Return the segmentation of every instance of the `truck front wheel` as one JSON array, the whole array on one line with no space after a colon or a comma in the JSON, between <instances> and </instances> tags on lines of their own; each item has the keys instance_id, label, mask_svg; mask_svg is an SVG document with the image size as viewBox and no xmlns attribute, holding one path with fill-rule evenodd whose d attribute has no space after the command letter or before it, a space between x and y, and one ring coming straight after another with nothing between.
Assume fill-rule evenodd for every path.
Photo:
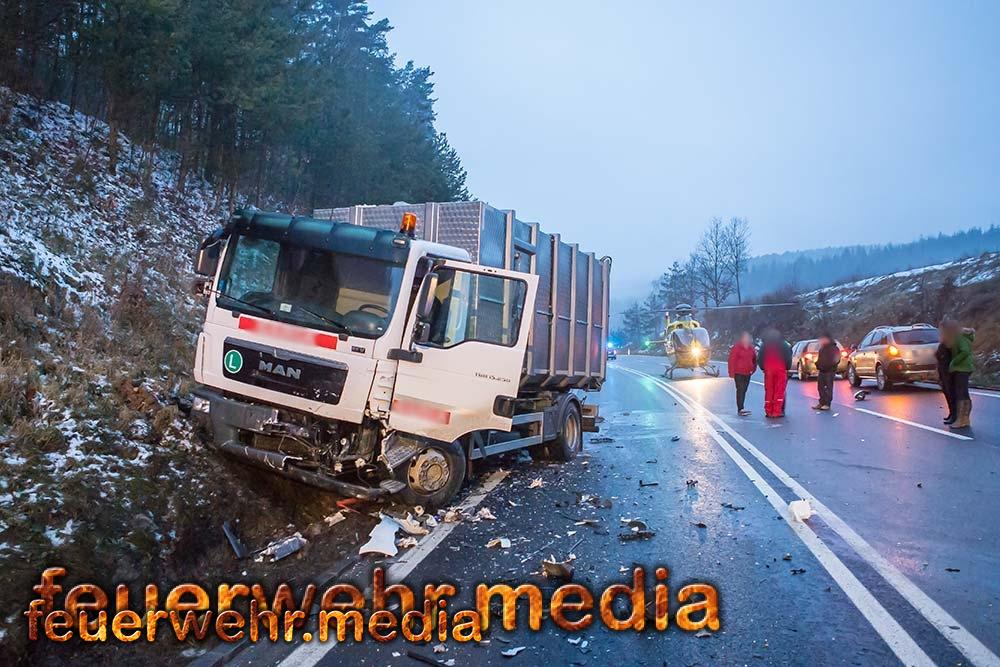
<instances>
[{"instance_id":1,"label":"truck front wheel","mask_svg":"<svg viewBox=\"0 0 1000 667\"><path fill-rule=\"evenodd\" d=\"M460 443L431 442L405 464L396 469L396 478L407 486L398 493L399 500L409 505L420 505L430 509L436 509L448 503L457 493L465 479L467 465L465 452Z\"/></svg>"},{"instance_id":2,"label":"truck front wheel","mask_svg":"<svg viewBox=\"0 0 1000 667\"><path fill-rule=\"evenodd\" d=\"M559 431L555 439L548 446L548 450L551 457L560 461L568 461L576 457L577 453L582 449L582 422L579 407L575 401L568 401L563 409Z\"/></svg>"}]
</instances>

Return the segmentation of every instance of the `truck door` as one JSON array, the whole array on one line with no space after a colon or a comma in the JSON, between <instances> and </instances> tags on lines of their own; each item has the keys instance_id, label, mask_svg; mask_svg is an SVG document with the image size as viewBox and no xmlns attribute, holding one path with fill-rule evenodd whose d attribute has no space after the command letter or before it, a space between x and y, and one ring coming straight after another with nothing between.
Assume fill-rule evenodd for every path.
<instances>
[{"instance_id":1,"label":"truck door","mask_svg":"<svg viewBox=\"0 0 1000 667\"><path fill-rule=\"evenodd\" d=\"M533 314L538 276L448 260L426 275L416 302L411 310L401 349L394 354L398 364L389 425L398 430L448 442L474 430L511 430L512 398L517 396Z\"/></svg>"}]
</instances>

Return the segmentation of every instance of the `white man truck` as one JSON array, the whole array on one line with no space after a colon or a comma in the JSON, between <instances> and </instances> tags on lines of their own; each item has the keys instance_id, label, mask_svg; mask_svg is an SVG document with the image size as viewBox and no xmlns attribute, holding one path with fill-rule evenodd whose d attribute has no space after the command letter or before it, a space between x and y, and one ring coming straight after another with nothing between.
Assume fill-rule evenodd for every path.
<instances>
[{"instance_id":1,"label":"white man truck","mask_svg":"<svg viewBox=\"0 0 1000 667\"><path fill-rule=\"evenodd\" d=\"M348 207L315 211L313 218L255 211L239 212L202 243L195 261L199 293L208 297L205 321L196 345L194 411L209 429L214 446L226 453L298 481L346 495L371 499L398 493L403 502L433 506L445 505L459 490L475 459L528 446L561 461L573 458L582 446L582 432L597 430L597 407L584 401L585 392L599 390L606 376L610 258L597 259L508 211L473 201Z\"/></svg>"}]
</instances>

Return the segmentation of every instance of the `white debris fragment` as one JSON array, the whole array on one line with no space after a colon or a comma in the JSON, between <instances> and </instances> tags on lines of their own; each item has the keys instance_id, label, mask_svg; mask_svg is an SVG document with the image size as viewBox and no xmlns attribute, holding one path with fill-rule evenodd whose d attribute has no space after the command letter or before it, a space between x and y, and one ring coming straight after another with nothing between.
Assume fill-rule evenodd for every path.
<instances>
[{"instance_id":1,"label":"white debris fragment","mask_svg":"<svg viewBox=\"0 0 1000 667\"><path fill-rule=\"evenodd\" d=\"M425 535L429 533L429 530L423 526L408 513L407 513L404 519L396 519L402 529L403 530L410 535L419 536Z\"/></svg>"},{"instance_id":2,"label":"white debris fragment","mask_svg":"<svg viewBox=\"0 0 1000 667\"><path fill-rule=\"evenodd\" d=\"M363 555L369 553L379 553L388 556L395 556L398 551L395 542L395 535L401 528L399 523L391 517L384 515L380 515L381 519L379 523L371 530L369 541L362 545L359 551L359 555Z\"/></svg>"},{"instance_id":3,"label":"white debris fragment","mask_svg":"<svg viewBox=\"0 0 1000 667\"><path fill-rule=\"evenodd\" d=\"M420 542L414 537L407 536L401 539L397 544L398 547L405 549L416 547Z\"/></svg>"},{"instance_id":4,"label":"white debris fragment","mask_svg":"<svg viewBox=\"0 0 1000 667\"><path fill-rule=\"evenodd\" d=\"M496 520L496 516L491 512L489 508L483 506L476 514L473 519L473 521L486 520Z\"/></svg>"},{"instance_id":5,"label":"white debris fragment","mask_svg":"<svg viewBox=\"0 0 1000 667\"><path fill-rule=\"evenodd\" d=\"M324 517L324 523L328 526L333 526L347 519L345 512L339 511L331 515Z\"/></svg>"},{"instance_id":6,"label":"white debris fragment","mask_svg":"<svg viewBox=\"0 0 1000 667\"><path fill-rule=\"evenodd\" d=\"M806 521L813 515L813 511L808 500L800 499L789 503L789 509L793 517L798 521Z\"/></svg>"},{"instance_id":7,"label":"white debris fragment","mask_svg":"<svg viewBox=\"0 0 1000 667\"><path fill-rule=\"evenodd\" d=\"M300 532L296 532L292 535L274 540L256 555L254 559L256 562L273 561L279 560L298 551L308 543L306 539L302 536Z\"/></svg>"},{"instance_id":8,"label":"white debris fragment","mask_svg":"<svg viewBox=\"0 0 1000 667\"><path fill-rule=\"evenodd\" d=\"M513 657L517 655L522 651L527 648L524 646L520 646L518 647L514 647L510 649L501 652L501 655L508 658Z\"/></svg>"},{"instance_id":9,"label":"white debris fragment","mask_svg":"<svg viewBox=\"0 0 1000 667\"><path fill-rule=\"evenodd\" d=\"M486 545L487 548L499 548L506 549L510 548L511 542L508 538L502 537L498 537L490 540Z\"/></svg>"},{"instance_id":10,"label":"white debris fragment","mask_svg":"<svg viewBox=\"0 0 1000 667\"><path fill-rule=\"evenodd\" d=\"M450 509L445 512L442 520L446 523L456 523L461 521L463 517L461 509Z\"/></svg>"},{"instance_id":11,"label":"white debris fragment","mask_svg":"<svg viewBox=\"0 0 1000 667\"><path fill-rule=\"evenodd\" d=\"M528 487L530 489L543 488L543 481L541 477L533 479L529 484Z\"/></svg>"}]
</instances>

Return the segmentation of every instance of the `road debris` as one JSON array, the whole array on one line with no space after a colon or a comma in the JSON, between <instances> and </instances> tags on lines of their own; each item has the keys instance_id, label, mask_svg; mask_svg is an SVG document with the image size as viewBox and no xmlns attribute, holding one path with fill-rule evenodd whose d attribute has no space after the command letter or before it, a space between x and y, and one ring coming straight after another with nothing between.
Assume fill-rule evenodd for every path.
<instances>
[{"instance_id":1,"label":"road debris","mask_svg":"<svg viewBox=\"0 0 1000 667\"><path fill-rule=\"evenodd\" d=\"M736 506L731 503L727 502L720 505L723 507L729 509L733 511L741 511L746 509L745 506Z\"/></svg>"},{"instance_id":2,"label":"road debris","mask_svg":"<svg viewBox=\"0 0 1000 667\"><path fill-rule=\"evenodd\" d=\"M497 517L493 514L489 508L483 507L478 511L470 521L475 522L482 520L496 520Z\"/></svg>"},{"instance_id":3,"label":"road debris","mask_svg":"<svg viewBox=\"0 0 1000 667\"><path fill-rule=\"evenodd\" d=\"M680 436L678 435L674 435L670 437L671 442L676 442L680 440Z\"/></svg>"},{"instance_id":4,"label":"road debris","mask_svg":"<svg viewBox=\"0 0 1000 667\"><path fill-rule=\"evenodd\" d=\"M611 443L615 441L615 439L607 436L598 436L590 439L589 442L591 444L600 444Z\"/></svg>"},{"instance_id":5,"label":"road debris","mask_svg":"<svg viewBox=\"0 0 1000 667\"><path fill-rule=\"evenodd\" d=\"M622 518L621 522L629 528L629 532L619 534L619 539L624 542L648 539L652 538L656 533L650 530L645 522L639 519Z\"/></svg>"},{"instance_id":6,"label":"road debris","mask_svg":"<svg viewBox=\"0 0 1000 667\"><path fill-rule=\"evenodd\" d=\"M806 521L813 515L813 511L808 500L801 499L789 502L789 510L795 520L802 522Z\"/></svg>"},{"instance_id":7,"label":"road debris","mask_svg":"<svg viewBox=\"0 0 1000 667\"><path fill-rule=\"evenodd\" d=\"M529 483L528 488L533 489L543 488L543 481L541 477L539 477L534 479Z\"/></svg>"},{"instance_id":8,"label":"road debris","mask_svg":"<svg viewBox=\"0 0 1000 667\"><path fill-rule=\"evenodd\" d=\"M301 550L308 542L299 532L296 532L289 536L275 540L270 543L255 556L255 562L272 562L280 560Z\"/></svg>"},{"instance_id":9,"label":"road debris","mask_svg":"<svg viewBox=\"0 0 1000 667\"><path fill-rule=\"evenodd\" d=\"M602 509L610 509L613 505L613 501L610 499L602 498L599 496L591 494L583 494L578 493L576 505L589 504Z\"/></svg>"},{"instance_id":10,"label":"road debris","mask_svg":"<svg viewBox=\"0 0 1000 667\"><path fill-rule=\"evenodd\" d=\"M693 487L697 486L698 482L698 480L694 479L689 479L687 480L686 481L686 486L689 487Z\"/></svg>"},{"instance_id":11,"label":"road debris","mask_svg":"<svg viewBox=\"0 0 1000 667\"><path fill-rule=\"evenodd\" d=\"M790 553L786 553L783 557L782 560L787 561L791 561L792 559L792 557Z\"/></svg>"},{"instance_id":12,"label":"road debris","mask_svg":"<svg viewBox=\"0 0 1000 667\"><path fill-rule=\"evenodd\" d=\"M393 518L395 520L403 531L412 536L420 536L428 534L429 530L424 526L408 512L404 518Z\"/></svg>"},{"instance_id":13,"label":"road debris","mask_svg":"<svg viewBox=\"0 0 1000 667\"><path fill-rule=\"evenodd\" d=\"M531 455L527 449L520 449L516 451L514 463L517 465L529 465L533 463L533 459Z\"/></svg>"},{"instance_id":14,"label":"road debris","mask_svg":"<svg viewBox=\"0 0 1000 667\"><path fill-rule=\"evenodd\" d=\"M377 553L389 556L395 556L398 552L395 541L396 534L401 528L400 524L394 519L384 514L380 514L380 523L373 527L369 535L369 541L362 545L359 550L359 555L363 555L369 553Z\"/></svg>"},{"instance_id":15,"label":"road debris","mask_svg":"<svg viewBox=\"0 0 1000 667\"><path fill-rule=\"evenodd\" d=\"M798 575L802 574L806 572L806 568L795 568L790 571L792 575Z\"/></svg>"},{"instance_id":16,"label":"road debris","mask_svg":"<svg viewBox=\"0 0 1000 667\"><path fill-rule=\"evenodd\" d=\"M442 517L442 521L446 523L457 523L461 521L464 517L461 509L450 509L445 511Z\"/></svg>"},{"instance_id":17,"label":"road debris","mask_svg":"<svg viewBox=\"0 0 1000 667\"><path fill-rule=\"evenodd\" d=\"M572 580L574 570L572 563L576 558L572 553L566 561L556 561L554 556L550 555L548 559L542 559L542 572L547 578L551 578L569 581Z\"/></svg>"},{"instance_id":18,"label":"road debris","mask_svg":"<svg viewBox=\"0 0 1000 667\"><path fill-rule=\"evenodd\" d=\"M420 542L414 537L410 536L406 536L398 541L397 545L399 548L406 549L416 547Z\"/></svg>"},{"instance_id":19,"label":"road debris","mask_svg":"<svg viewBox=\"0 0 1000 667\"><path fill-rule=\"evenodd\" d=\"M954 573L960 572L960 568L946 567L944 571Z\"/></svg>"},{"instance_id":20,"label":"road debris","mask_svg":"<svg viewBox=\"0 0 1000 667\"><path fill-rule=\"evenodd\" d=\"M697 638L708 638L713 636L713 633L710 632L706 630L702 629L694 635Z\"/></svg>"},{"instance_id":21,"label":"road debris","mask_svg":"<svg viewBox=\"0 0 1000 667\"><path fill-rule=\"evenodd\" d=\"M412 659L422 663L439 667L452 667L456 664L454 659L450 659L445 662L423 654L411 649L408 649L405 654Z\"/></svg>"},{"instance_id":22,"label":"road debris","mask_svg":"<svg viewBox=\"0 0 1000 667\"><path fill-rule=\"evenodd\" d=\"M324 517L323 521L329 528L347 519L347 517L344 511L341 510L333 514Z\"/></svg>"},{"instance_id":23,"label":"road debris","mask_svg":"<svg viewBox=\"0 0 1000 667\"><path fill-rule=\"evenodd\" d=\"M504 537L497 537L491 539L486 545L487 548L496 548L507 549L511 547L511 542L508 538Z\"/></svg>"},{"instance_id":24,"label":"road debris","mask_svg":"<svg viewBox=\"0 0 1000 667\"><path fill-rule=\"evenodd\" d=\"M699 522L691 522L691 526L692 525L698 528L703 529L707 528L707 524L703 523L705 522L697 521Z\"/></svg>"},{"instance_id":25,"label":"road debris","mask_svg":"<svg viewBox=\"0 0 1000 667\"><path fill-rule=\"evenodd\" d=\"M518 647L514 647L501 652L501 655L508 658L514 657L527 648L524 646L520 646Z\"/></svg>"},{"instance_id":26,"label":"road debris","mask_svg":"<svg viewBox=\"0 0 1000 667\"><path fill-rule=\"evenodd\" d=\"M854 399L857 401L864 401L867 397L870 391L864 390L858 390L854 395Z\"/></svg>"},{"instance_id":27,"label":"road debris","mask_svg":"<svg viewBox=\"0 0 1000 667\"><path fill-rule=\"evenodd\" d=\"M639 481L639 486L642 487L648 487L657 486L660 484L657 482L644 482L641 478Z\"/></svg>"},{"instance_id":28,"label":"road debris","mask_svg":"<svg viewBox=\"0 0 1000 667\"><path fill-rule=\"evenodd\" d=\"M237 560L243 560L250 554L249 550L240 539L229 521L224 521L222 527L225 535L232 549Z\"/></svg>"}]
</instances>

